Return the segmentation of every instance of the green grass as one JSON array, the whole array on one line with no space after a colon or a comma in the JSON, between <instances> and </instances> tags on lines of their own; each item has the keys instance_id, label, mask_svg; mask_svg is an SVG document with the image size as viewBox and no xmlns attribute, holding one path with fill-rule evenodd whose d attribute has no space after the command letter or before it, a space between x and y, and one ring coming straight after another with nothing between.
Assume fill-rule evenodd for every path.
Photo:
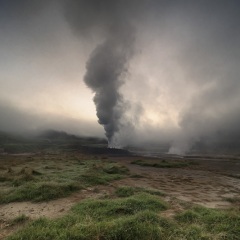
<instances>
[{"instance_id":1,"label":"green grass","mask_svg":"<svg viewBox=\"0 0 240 240\"><path fill-rule=\"evenodd\" d=\"M192 239L239 239L240 233L240 214L239 210L234 211L228 210L228 211L213 209L209 209L202 207L193 207L193 208L185 211L179 214L175 217L177 222L183 229L183 234L186 236L190 236L189 234L194 236Z\"/></svg>"},{"instance_id":2,"label":"green grass","mask_svg":"<svg viewBox=\"0 0 240 240\"><path fill-rule=\"evenodd\" d=\"M136 190L132 187L126 186L120 186L122 187L118 187L115 192L115 194L119 197L128 197L134 195L135 191Z\"/></svg>"},{"instance_id":3,"label":"green grass","mask_svg":"<svg viewBox=\"0 0 240 240\"><path fill-rule=\"evenodd\" d=\"M112 174L125 174L129 173L129 170L124 166L114 163L108 163L110 164L106 164L103 168L103 170L105 173Z\"/></svg>"},{"instance_id":4,"label":"green grass","mask_svg":"<svg viewBox=\"0 0 240 240\"><path fill-rule=\"evenodd\" d=\"M165 196L165 194L159 191L154 189L144 188L137 187L133 188L135 187L125 186L121 186L116 189L115 194L119 197L128 197L133 195L137 193L147 193L153 195L161 196Z\"/></svg>"},{"instance_id":5,"label":"green grass","mask_svg":"<svg viewBox=\"0 0 240 240\"><path fill-rule=\"evenodd\" d=\"M148 194L139 194L126 198L110 200L86 200L74 206L70 214L61 218L54 220L40 219L33 222L25 228L7 239L23 239L27 240L34 239L39 239L43 240L50 239L122 239L136 240L147 239L160 239L164 234L164 227L173 227L172 222L161 217L156 213L166 209L168 205L156 197Z\"/></svg>"},{"instance_id":6,"label":"green grass","mask_svg":"<svg viewBox=\"0 0 240 240\"><path fill-rule=\"evenodd\" d=\"M180 168L189 166L192 163L186 162L170 162L163 160L156 163L157 162L152 163L154 162L150 162L144 161L139 159L139 160L132 161L131 164L135 164L137 165L150 167L161 168Z\"/></svg>"},{"instance_id":7,"label":"green grass","mask_svg":"<svg viewBox=\"0 0 240 240\"><path fill-rule=\"evenodd\" d=\"M130 195L115 199L87 199L75 205L69 214L57 219L50 220L43 218L31 222L21 230L8 238L8 240L17 240L21 239L28 240L46 240L51 239L70 240L81 239L90 240L94 239L111 240L157 240L161 239L174 240L220 240L224 239L235 240L239 239L240 233L240 214L239 209L231 210L225 210L209 209L197 206L191 207L175 215L173 219L166 218L161 216L161 212L171 207L158 196L142 192L136 192L140 189L125 187L118 189L123 189Z\"/></svg>"},{"instance_id":8,"label":"green grass","mask_svg":"<svg viewBox=\"0 0 240 240\"><path fill-rule=\"evenodd\" d=\"M117 216L132 215L144 210L158 211L167 209L167 204L163 201L157 197L145 193L141 193L127 198L112 199L100 200L86 200L81 203L76 205L72 210L76 213L85 215L86 216L99 221L108 218L114 218Z\"/></svg>"},{"instance_id":9,"label":"green grass","mask_svg":"<svg viewBox=\"0 0 240 240\"><path fill-rule=\"evenodd\" d=\"M107 184L114 180L120 179L128 174L128 169L120 164L99 160L81 160L77 158L77 156L69 154L58 154L54 155L46 155L34 156L32 160L26 163L26 161L22 163L14 164L13 167L0 170L1 177L0 180L0 192L0 203L6 203L20 201L46 201L67 196L73 192L87 187L102 184Z\"/></svg>"},{"instance_id":10,"label":"green grass","mask_svg":"<svg viewBox=\"0 0 240 240\"><path fill-rule=\"evenodd\" d=\"M6 194L1 195L0 198L0 202L2 203L6 203L20 201L43 201L52 200L57 198L64 197L68 195L74 191L78 190L81 188L78 186L73 184L66 184L46 183L28 183L24 185L16 188Z\"/></svg>"},{"instance_id":11,"label":"green grass","mask_svg":"<svg viewBox=\"0 0 240 240\"><path fill-rule=\"evenodd\" d=\"M85 184L87 186L102 185L107 184L112 181L115 180L121 179L122 177L121 175L117 174L111 175L99 172L98 172L91 171L86 173L81 176L80 176L79 180Z\"/></svg>"},{"instance_id":12,"label":"green grass","mask_svg":"<svg viewBox=\"0 0 240 240\"><path fill-rule=\"evenodd\" d=\"M107 163L103 165L100 164L100 165L93 164L95 165L87 171L82 176L81 175L79 180L85 183L86 185L91 186L95 185L106 184L114 180L116 180L121 179L124 175L128 174L129 170L124 166L114 163Z\"/></svg>"}]
</instances>

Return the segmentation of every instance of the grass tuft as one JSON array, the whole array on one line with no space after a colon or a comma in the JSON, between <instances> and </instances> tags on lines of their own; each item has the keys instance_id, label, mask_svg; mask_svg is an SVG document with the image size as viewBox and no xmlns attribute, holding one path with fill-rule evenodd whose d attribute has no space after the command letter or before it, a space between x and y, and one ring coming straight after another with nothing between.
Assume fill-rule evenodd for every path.
<instances>
[{"instance_id":1,"label":"grass tuft","mask_svg":"<svg viewBox=\"0 0 240 240\"><path fill-rule=\"evenodd\" d=\"M153 189L146 188L134 187L136 188L132 187L126 186L121 186L116 189L115 194L119 197L128 197L133 195L137 193L147 193L153 195L161 196L165 196L165 194L157 190Z\"/></svg>"},{"instance_id":2,"label":"grass tuft","mask_svg":"<svg viewBox=\"0 0 240 240\"><path fill-rule=\"evenodd\" d=\"M122 187L118 187L115 192L115 194L119 197L128 197L134 195L135 189L132 187L124 186L120 186Z\"/></svg>"},{"instance_id":3,"label":"grass tuft","mask_svg":"<svg viewBox=\"0 0 240 240\"><path fill-rule=\"evenodd\" d=\"M21 186L9 193L10 194L2 195L0 198L0 202L3 203L7 203L17 201L43 201L55 199L60 197L64 197L68 195L72 192L80 188L79 187L79 186L70 183L68 184L45 183L44 183L29 183L22 186Z\"/></svg>"},{"instance_id":4,"label":"grass tuft","mask_svg":"<svg viewBox=\"0 0 240 240\"><path fill-rule=\"evenodd\" d=\"M109 165L105 165L103 168L103 170L105 173L112 174L127 174L129 171L127 167L121 165L115 164L107 164Z\"/></svg>"},{"instance_id":5,"label":"grass tuft","mask_svg":"<svg viewBox=\"0 0 240 240\"><path fill-rule=\"evenodd\" d=\"M74 207L73 211L93 217L97 217L99 219L103 219L107 217L119 215L129 215L134 214L140 211L147 210L158 211L167 209L167 204L158 198L154 196L148 194L142 193L127 198L110 200L109 199L105 200L90 200L84 201Z\"/></svg>"},{"instance_id":6,"label":"grass tuft","mask_svg":"<svg viewBox=\"0 0 240 240\"><path fill-rule=\"evenodd\" d=\"M196 225L201 228L201 236L199 233L198 237L201 237L203 234L212 236L212 238L203 238L205 239L237 239L240 235L240 221L239 210L238 213L228 210L228 211L213 209L209 209L202 207L195 207L191 209L177 215L176 218L177 222L184 227L185 231L189 231ZM197 237L192 239L198 239Z\"/></svg>"},{"instance_id":7,"label":"grass tuft","mask_svg":"<svg viewBox=\"0 0 240 240\"><path fill-rule=\"evenodd\" d=\"M107 184L112 181L120 179L124 177L124 175L128 174L129 170L124 166L123 166L116 164L109 163L107 164L98 164L100 165L94 164L87 172L81 175L79 180L81 181L88 186L90 186L102 184Z\"/></svg>"},{"instance_id":8,"label":"grass tuft","mask_svg":"<svg viewBox=\"0 0 240 240\"><path fill-rule=\"evenodd\" d=\"M25 223L25 222L29 220L29 217L23 214L22 214L18 216L12 220L11 219L11 223L12 225Z\"/></svg>"}]
</instances>

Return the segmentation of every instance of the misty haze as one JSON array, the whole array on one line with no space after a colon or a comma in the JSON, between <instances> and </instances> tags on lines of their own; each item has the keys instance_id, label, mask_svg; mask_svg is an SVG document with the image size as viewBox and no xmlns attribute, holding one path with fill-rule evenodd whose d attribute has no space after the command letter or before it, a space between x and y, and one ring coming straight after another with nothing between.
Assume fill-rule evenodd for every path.
<instances>
[{"instance_id":1,"label":"misty haze","mask_svg":"<svg viewBox=\"0 0 240 240\"><path fill-rule=\"evenodd\" d=\"M240 54L240 2L236 0L187 1L143 0L0 0L0 197L0 239L178 239L240 239L240 81L239 76Z\"/></svg>"}]
</instances>

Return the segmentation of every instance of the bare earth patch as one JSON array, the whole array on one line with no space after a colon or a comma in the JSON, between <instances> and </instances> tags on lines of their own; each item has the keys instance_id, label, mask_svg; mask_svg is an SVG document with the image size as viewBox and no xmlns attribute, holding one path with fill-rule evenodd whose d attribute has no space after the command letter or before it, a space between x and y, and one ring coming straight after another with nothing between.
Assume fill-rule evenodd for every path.
<instances>
[{"instance_id":1,"label":"bare earth patch","mask_svg":"<svg viewBox=\"0 0 240 240\"><path fill-rule=\"evenodd\" d=\"M202 165L202 159L196 161L197 164L191 165L185 168L158 168L142 166L131 164L132 159L119 159L120 162L130 169L131 173L143 176L144 178L137 179L131 178L127 179L125 178L114 184L151 188L160 190L170 196L175 197L180 200L198 204L206 207L215 208L227 208L231 206L231 203L226 199L231 198L235 198L240 196L240 179L226 176L230 174L233 171L240 171L240 166L237 161L233 163L227 158L218 160L214 159L214 163L218 167L217 171L214 171L211 160L205 161ZM235 164L231 171L229 168L225 169L225 165L232 165ZM218 168L222 163L222 169ZM150 159L150 161L160 161Z\"/></svg>"},{"instance_id":2,"label":"bare earth patch","mask_svg":"<svg viewBox=\"0 0 240 240\"><path fill-rule=\"evenodd\" d=\"M103 186L99 186L97 187L89 188L85 190L80 190L82 191L74 193L68 197L50 201L46 202L35 203L29 202L17 202L0 205L0 215L1 219L5 221L13 219L20 215L24 214L32 219L36 219L40 217L54 218L59 217L67 213L74 204L86 198L99 198L112 191L113 187Z\"/></svg>"}]
</instances>

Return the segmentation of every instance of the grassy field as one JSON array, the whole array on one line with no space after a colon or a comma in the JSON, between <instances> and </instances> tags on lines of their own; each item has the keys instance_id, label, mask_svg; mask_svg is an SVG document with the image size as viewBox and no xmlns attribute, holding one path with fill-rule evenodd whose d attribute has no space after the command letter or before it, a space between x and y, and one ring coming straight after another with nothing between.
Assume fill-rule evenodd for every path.
<instances>
[{"instance_id":1,"label":"grassy field","mask_svg":"<svg viewBox=\"0 0 240 240\"><path fill-rule=\"evenodd\" d=\"M73 153L64 155L63 153L51 155L45 154L40 154L29 157L23 156L10 156L4 155L0 156L1 161L6 163L0 168L0 203L7 203L17 201L44 201L67 196L74 191L86 188L87 187L102 184L106 184L114 180L123 178L128 173L128 169L116 163L113 163L107 160L90 159L79 156ZM20 158L29 160L22 163Z\"/></svg>"},{"instance_id":2,"label":"grassy field","mask_svg":"<svg viewBox=\"0 0 240 240\"><path fill-rule=\"evenodd\" d=\"M43 240L52 239L90 239L88 240L97 239L122 239L126 240L167 239L178 240L189 239L193 240L222 239L239 239L240 233L240 218L239 211L228 210L228 211L208 209L203 207L196 206L190 207L178 213L172 218L161 216L161 213L172 207L155 193L146 193L144 189L125 188L120 188L115 191L117 196L122 195L123 197L100 199L91 199L85 200L75 205L72 209L69 214L57 219L51 220L44 218L31 222L21 230L8 238L8 240L17 240L21 239L32 240L39 239ZM25 221L25 217L21 217L20 220Z\"/></svg>"}]
</instances>

